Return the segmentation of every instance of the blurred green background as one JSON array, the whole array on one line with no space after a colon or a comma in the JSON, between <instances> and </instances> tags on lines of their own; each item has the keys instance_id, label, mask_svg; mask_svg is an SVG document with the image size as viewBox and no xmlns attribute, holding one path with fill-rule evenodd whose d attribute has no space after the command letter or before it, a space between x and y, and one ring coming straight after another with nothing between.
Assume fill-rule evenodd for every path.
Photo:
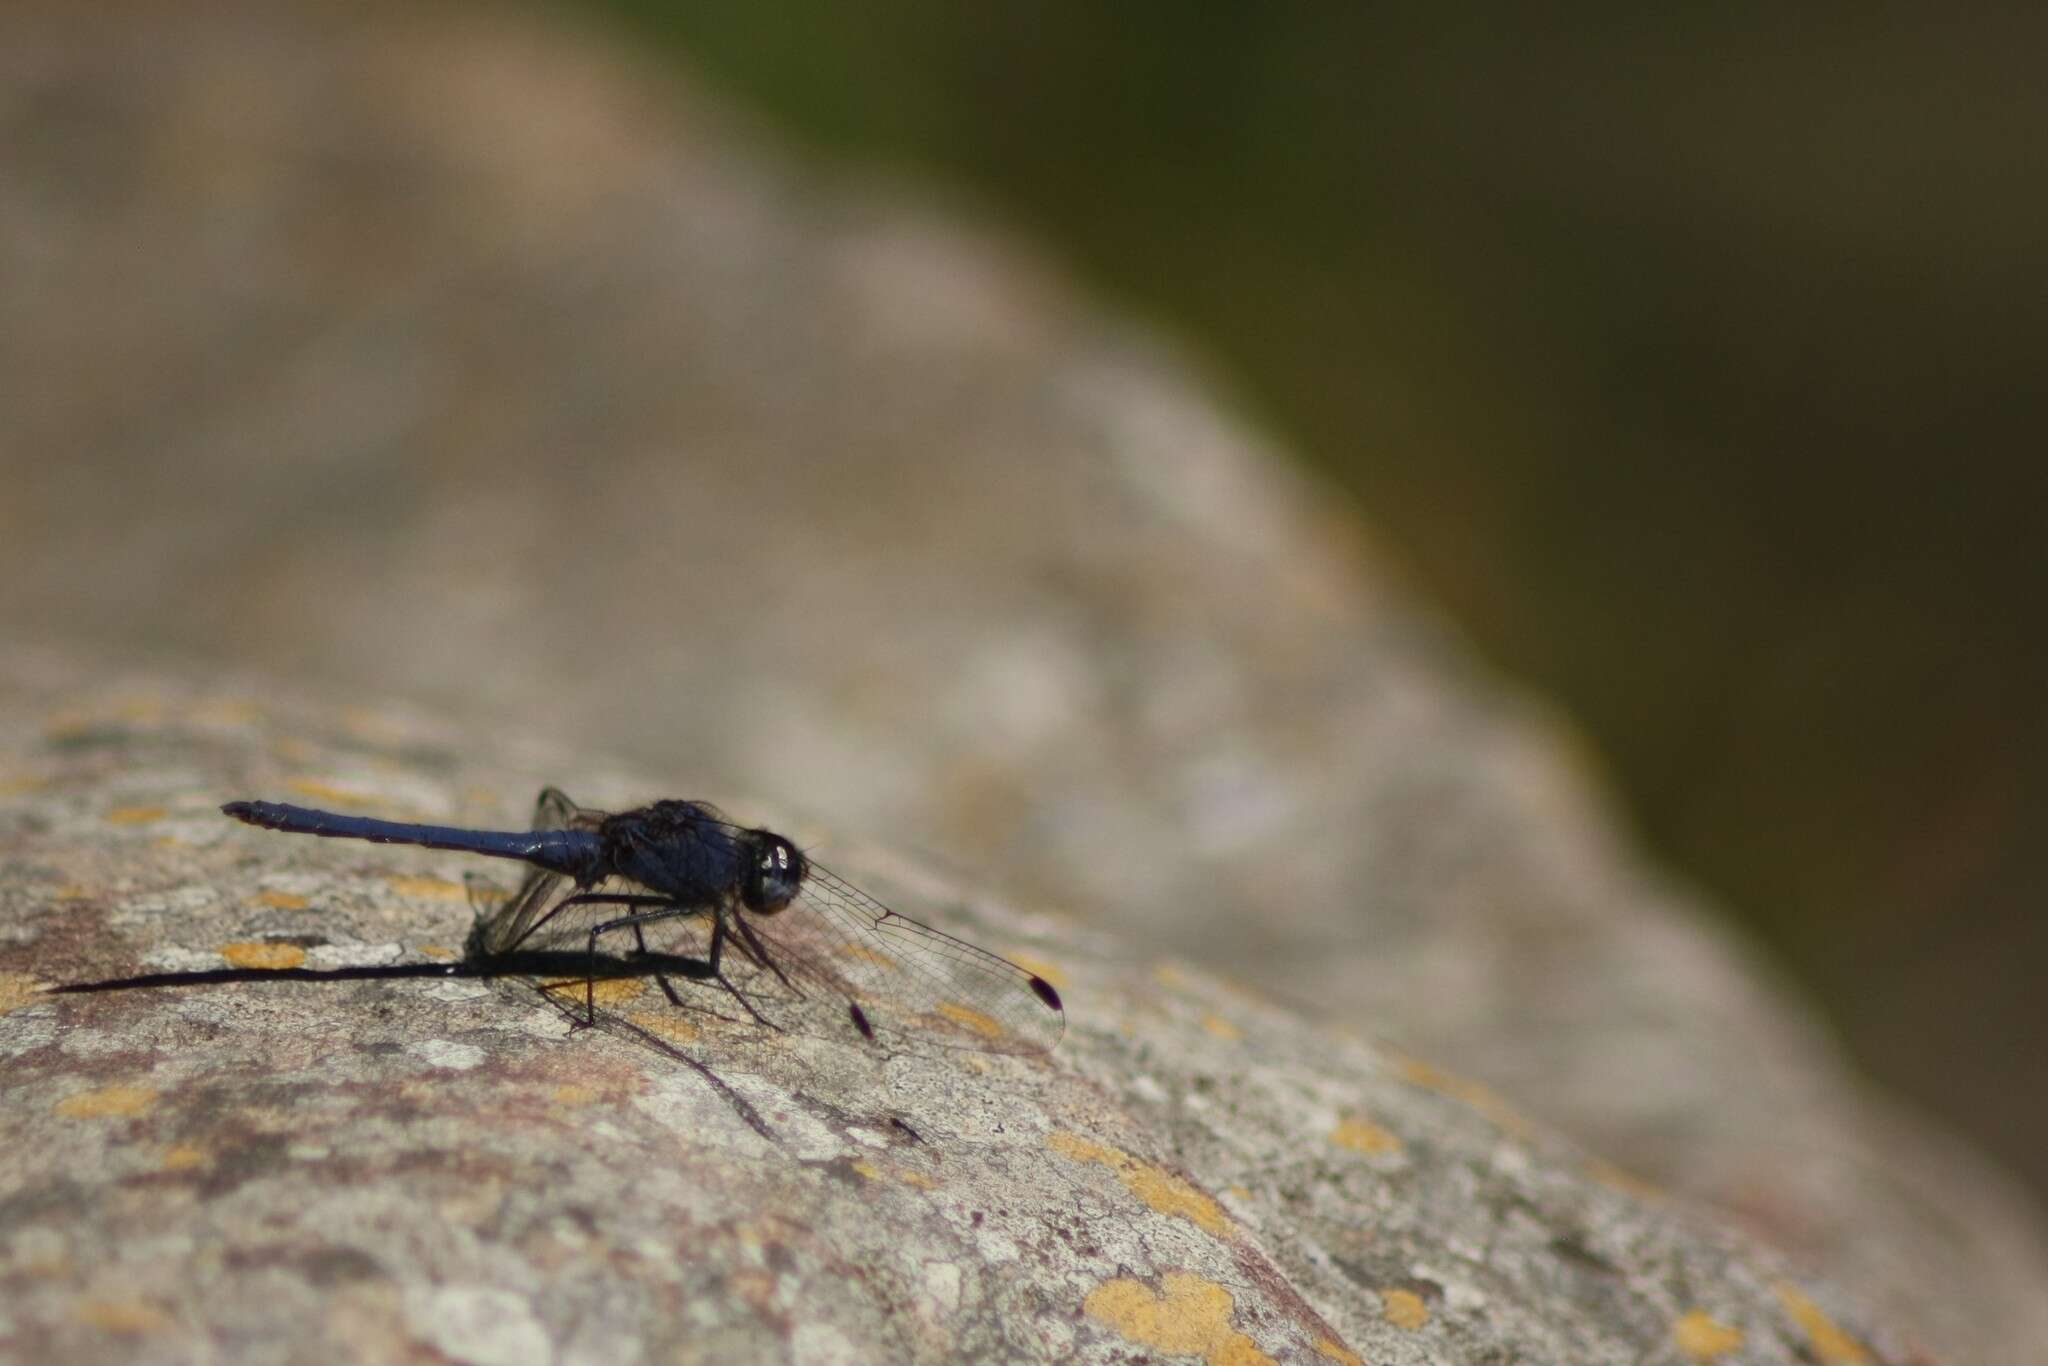
<instances>
[{"instance_id":1,"label":"blurred green background","mask_svg":"<svg viewBox=\"0 0 2048 1366\"><path fill-rule=\"evenodd\" d=\"M1182 333L1234 378L1240 403L1350 493L1384 545L1502 666L1563 702L1594 738L1653 846L1714 891L1816 991L1867 1068L1955 1120L2048 1187L2048 1088L2041 1088L2044 844L2048 831L2048 662L2041 616L2048 218L2048 11L1862 15L1760 5L1705 8L1206 4L695 3L598 5L823 153L940 182L1035 232L1107 296Z\"/></svg>"}]
</instances>

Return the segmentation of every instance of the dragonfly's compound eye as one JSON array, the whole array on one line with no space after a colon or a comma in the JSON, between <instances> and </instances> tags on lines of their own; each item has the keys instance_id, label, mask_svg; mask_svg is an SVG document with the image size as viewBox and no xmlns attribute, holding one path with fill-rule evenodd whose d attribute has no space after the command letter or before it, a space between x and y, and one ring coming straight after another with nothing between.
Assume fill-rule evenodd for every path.
<instances>
[{"instance_id":1,"label":"dragonfly's compound eye","mask_svg":"<svg viewBox=\"0 0 2048 1366\"><path fill-rule=\"evenodd\" d=\"M782 837L766 831L755 831L754 856L742 889L742 901L748 910L762 914L772 914L785 908L797 894L807 872L807 864L802 853Z\"/></svg>"}]
</instances>

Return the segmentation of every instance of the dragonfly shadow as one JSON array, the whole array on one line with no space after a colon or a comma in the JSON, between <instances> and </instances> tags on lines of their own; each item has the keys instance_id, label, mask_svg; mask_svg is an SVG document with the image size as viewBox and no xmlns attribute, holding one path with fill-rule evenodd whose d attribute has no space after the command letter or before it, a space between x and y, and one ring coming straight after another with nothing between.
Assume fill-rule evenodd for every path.
<instances>
[{"instance_id":1,"label":"dragonfly shadow","mask_svg":"<svg viewBox=\"0 0 2048 1366\"><path fill-rule=\"evenodd\" d=\"M575 1026L583 1025L579 989L577 1009L561 998L561 987L570 983L580 988L585 980L608 981L694 975L692 960L657 954L624 959L565 952L538 952L468 957L454 962L312 968L221 968L140 974L48 987L48 995L78 995L280 981L331 983L427 979L526 980ZM701 1060L691 1056L657 1034L613 1013L601 1010L597 1023L694 1070L748 1126L769 1143L782 1144L757 1109Z\"/></svg>"}]
</instances>

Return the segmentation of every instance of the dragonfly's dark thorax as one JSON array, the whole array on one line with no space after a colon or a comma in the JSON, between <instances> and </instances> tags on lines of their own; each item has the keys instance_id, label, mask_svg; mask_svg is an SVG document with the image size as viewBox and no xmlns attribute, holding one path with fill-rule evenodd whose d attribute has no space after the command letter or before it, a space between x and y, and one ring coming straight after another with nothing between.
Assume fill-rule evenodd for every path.
<instances>
[{"instance_id":1,"label":"dragonfly's dark thorax","mask_svg":"<svg viewBox=\"0 0 2048 1366\"><path fill-rule=\"evenodd\" d=\"M753 855L748 833L724 821L713 809L696 802L669 800L606 818L599 830L608 869L688 906L709 905L730 900L738 890Z\"/></svg>"}]
</instances>

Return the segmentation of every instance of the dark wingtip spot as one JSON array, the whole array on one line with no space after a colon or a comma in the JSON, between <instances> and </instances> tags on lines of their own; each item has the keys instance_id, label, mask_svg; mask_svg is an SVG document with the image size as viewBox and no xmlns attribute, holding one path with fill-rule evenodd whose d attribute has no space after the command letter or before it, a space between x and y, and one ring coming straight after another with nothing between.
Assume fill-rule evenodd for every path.
<instances>
[{"instance_id":1,"label":"dark wingtip spot","mask_svg":"<svg viewBox=\"0 0 2048 1366\"><path fill-rule=\"evenodd\" d=\"M239 819L247 820L251 805L248 801L238 800L226 803L220 808L223 814Z\"/></svg>"},{"instance_id":2,"label":"dark wingtip spot","mask_svg":"<svg viewBox=\"0 0 2048 1366\"><path fill-rule=\"evenodd\" d=\"M859 1005L855 1003L849 1003L849 1013L854 1024L866 1040L873 1041L875 1037L874 1029Z\"/></svg>"},{"instance_id":3,"label":"dark wingtip spot","mask_svg":"<svg viewBox=\"0 0 2048 1366\"><path fill-rule=\"evenodd\" d=\"M1043 1003L1053 1010L1062 1010L1063 1006L1060 996L1054 987L1042 977L1033 974L1030 978L1030 987Z\"/></svg>"}]
</instances>

